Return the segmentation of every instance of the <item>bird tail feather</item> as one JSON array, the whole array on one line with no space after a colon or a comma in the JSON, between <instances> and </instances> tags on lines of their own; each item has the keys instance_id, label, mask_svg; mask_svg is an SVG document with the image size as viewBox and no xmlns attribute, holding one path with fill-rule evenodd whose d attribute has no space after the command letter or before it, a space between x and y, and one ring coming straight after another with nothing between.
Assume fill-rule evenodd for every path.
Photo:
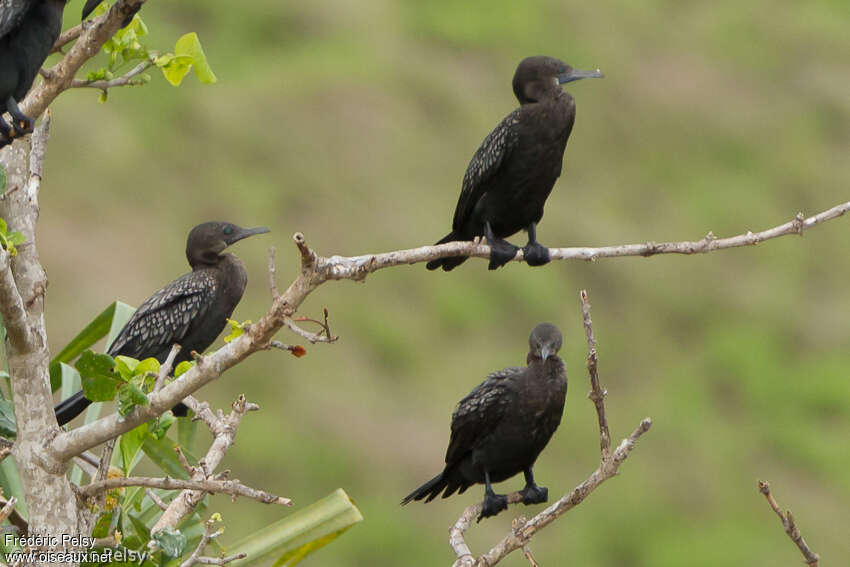
<instances>
[{"instance_id":1,"label":"bird tail feather","mask_svg":"<svg viewBox=\"0 0 850 567\"><path fill-rule=\"evenodd\" d=\"M56 405L54 409L59 426L64 425L72 420L85 410L92 402L85 398L82 391L79 391L70 397Z\"/></svg>"},{"instance_id":2,"label":"bird tail feather","mask_svg":"<svg viewBox=\"0 0 850 567\"><path fill-rule=\"evenodd\" d=\"M441 473L436 476L409 494L401 501L401 505L404 505L414 500L417 501L427 497L426 502L429 502L435 498L449 484L448 479L445 478L444 473Z\"/></svg>"},{"instance_id":3,"label":"bird tail feather","mask_svg":"<svg viewBox=\"0 0 850 567\"><path fill-rule=\"evenodd\" d=\"M427 270L436 270L437 268L441 268L445 271L450 271L468 259L464 256L459 256L455 257L448 257L430 261L426 265ZM459 235L453 231L434 244L436 245L459 240L461 239Z\"/></svg>"}]
</instances>

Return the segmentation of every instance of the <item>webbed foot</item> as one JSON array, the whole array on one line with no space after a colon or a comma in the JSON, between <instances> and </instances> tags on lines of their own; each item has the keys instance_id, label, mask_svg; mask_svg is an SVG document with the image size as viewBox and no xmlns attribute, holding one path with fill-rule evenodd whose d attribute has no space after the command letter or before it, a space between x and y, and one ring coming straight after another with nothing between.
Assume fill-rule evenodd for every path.
<instances>
[{"instance_id":1,"label":"webbed foot","mask_svg":"<svg viewBox=\"0 0 850 567\"><path fill-rule=\"evenodd\" d=\"M503 510L507 509L508 505L507 495L500 495L492 493L485 493L485 497L482 506L482 510L477 520L479 522L484 518L491 517L496 515Z\"/></svg>"},{"instance_id":2,"label":"webbed foot","mask_svg":"<svg viewBox=\"0 0 850 567\"><path fill-rule=\"evenodd\" d=\"M541 487L535 484L528 485L520 492L523 496L523 504L528 505L542 503L546 502L548 499L548 489L545 487Z\"/></svg>"},{"instance_id":3,"label":"webbed foot","mask_svg":"<svg viewBox=\"0 0 850 567\"><path fill-rule=\"evenodd\" d=\"M537 242L533 242L522 248L525 261L529 266L541 266L550 262L550 254L548 248Z\"/></svg>"}]
</instances>

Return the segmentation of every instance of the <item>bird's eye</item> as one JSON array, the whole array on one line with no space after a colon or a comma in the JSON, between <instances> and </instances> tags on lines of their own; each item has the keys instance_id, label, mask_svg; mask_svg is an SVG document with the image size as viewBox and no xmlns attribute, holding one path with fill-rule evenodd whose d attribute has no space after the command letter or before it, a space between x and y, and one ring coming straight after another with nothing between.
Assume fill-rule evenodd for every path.
<instances>
[{"instance_id":1,"label":"bird's eye","mask_svg":"<svg viewBox=\"0 0 850 567\"><path fill-rule=\"evenodd\" d=\"M233 232L233 228L230 226L228 226L224 228L223 233L226 235L231 235Z\"/></svg>"}]
</instances>

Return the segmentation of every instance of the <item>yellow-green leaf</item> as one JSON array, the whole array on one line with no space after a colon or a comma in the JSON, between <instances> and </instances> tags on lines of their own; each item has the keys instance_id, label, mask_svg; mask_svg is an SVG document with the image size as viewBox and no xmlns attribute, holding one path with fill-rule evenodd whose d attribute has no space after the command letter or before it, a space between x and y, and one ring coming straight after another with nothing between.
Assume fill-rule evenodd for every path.
<instances>
[{"instance_id":1,"label":"yellow-green leaf","mask_svg":"<svg viewBox=\"0 0 850 567\"><path fill-rule=\"evenodd\" d=\"M204 52L201 46L197 33L191 32L180 37L175 46L175 53L178 57L182 55L186 55L191 57L194 67L194 71L199 80L205 84L211 84L216 82L217 78L210 67Z\"/></svg>"}]
</instances>

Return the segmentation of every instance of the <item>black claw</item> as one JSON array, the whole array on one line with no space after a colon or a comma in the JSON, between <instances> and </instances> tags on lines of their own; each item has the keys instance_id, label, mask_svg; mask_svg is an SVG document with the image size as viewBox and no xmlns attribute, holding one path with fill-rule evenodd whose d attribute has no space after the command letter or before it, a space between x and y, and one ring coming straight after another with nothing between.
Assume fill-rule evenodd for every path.
<instances>
[{"instance_id":1,"label":"black claw","mask_svg":"<svg viewBox=\"0 0 850 567\"><path fill-rule=\"evenodd\" d=\"M539 486L535 484L531 484L526 486L521 492L523 496L523 504L528 505L542 503L546 502L548 499L548 488Z\"/></svg>"},{"instance_id":2,"label":"black claw","mask_svg":"<svg viewBox=\"0 0 850 567\"><path fill-rule=\"evenodd\" d=\"M488 265L489 270L494 270L505 265L515 257L519 248L505 241L498 241L494 243L490 243L491 250L489 266Z\"/></svg>"},{"instance_id":3,"label":"black claw","mask_svg":"<svg viewBox=\"0 0 850 567\"><path fill-rule=\"evenodd\" d=\"M482 510L476 521L480 522L484 518L494 516L503 510L507 509L508 505L507 495L486 494L482 505Z\"/></svg>"},{"instance_id":4,"label":"black claw","mask_svg":"<svg viewBox=\"0 0 850 567\"><path fill-rule=\"evenodd\" d=\"M524 259L529 266L541 266L550 262L550 254L548 248L536 242L530 243L523 248Z\"/></svg>"}]
</instances>

